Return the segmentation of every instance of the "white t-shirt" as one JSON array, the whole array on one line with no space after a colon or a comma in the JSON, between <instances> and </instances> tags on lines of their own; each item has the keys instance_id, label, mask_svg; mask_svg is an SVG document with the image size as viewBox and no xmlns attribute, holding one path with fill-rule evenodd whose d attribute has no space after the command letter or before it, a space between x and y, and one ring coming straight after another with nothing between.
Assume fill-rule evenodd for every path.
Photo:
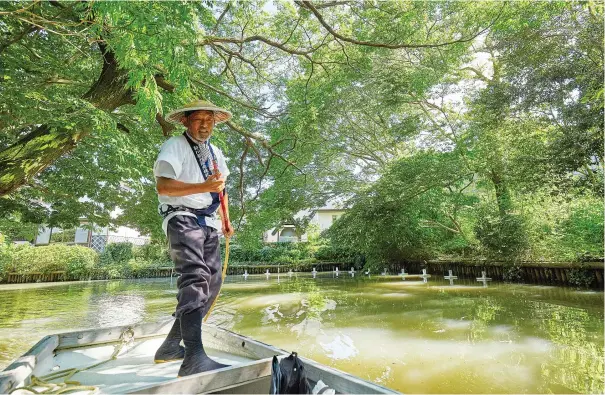
<instances>
[{"instance_id":1,"label":"white t-shirt","mask_svg":"<svg viewBox=\"0 0 605 395\"><path fill-rule=\"evenodd\" d=\"M154 166L154 175L157 177L164 177L173 179L187 183L204 183L204 179L196 158L185 136L181 135L172 137L163 144ZM212 202L212 198L210 193L200 193L177 197L175 196L158 195L160 205L167 204L174 206L183 206L195 209L207 208ZM227 177L230 173L227 167L225 159L219 148L210 143L213 152L217 160L219 169L223 177ZM205 218L207 225L219 230L221 229L220 217L218 217L218 209L213 216ZM162 226L165 233L167 233L167 225L169 220L176 215L184 215L195 216L195 214L184 211L177 211L168 215L163 221Z\"/></svg>"}]
</instances>

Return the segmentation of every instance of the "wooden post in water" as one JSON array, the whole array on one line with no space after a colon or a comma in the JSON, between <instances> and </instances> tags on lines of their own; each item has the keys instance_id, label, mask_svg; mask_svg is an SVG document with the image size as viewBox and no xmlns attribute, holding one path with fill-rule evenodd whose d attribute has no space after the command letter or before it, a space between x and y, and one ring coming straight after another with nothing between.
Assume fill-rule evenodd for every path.
<instances>
[{"instance_id":1,"label":"wooden post in water","mask_svg":"<svg viewBox=\"0 0 605 395\"><path fill-rule=\"evenodd\" d=\"M554 277L553 272L551 268L545 268L545 275L548 282L552 282Z\"/></svg>"},{"instance_id":2,"label":"wooden post in water","mask_svg":"<svg viewBox=\"0 0 605 395\"><path fill-rule=\"evenodd\" d=\"M544 268L540 267L539 267L535 269L537 269L540 281L540 283L545 283L546 281L546 274Z\"/></svg>"},{"instance_id":3,"label":"wooden post in water","mask_svg":"<svg viewBox=\"0 0 605 395\"><path fill-rule=\"evenodd\" d=\"M539 276L541 281L544 282L546 281L546 276L545 269L541 267L539 268L537 268Z\"/></svg>"},{"instance_id":4,"label":"wooden post in water","mask_svg":"<svg viewBox=\"0 0 605 395\"><path fill-rule=\"evenodd\" d=\"M599 270L595 270L595 273L597 280L598 285L601 286L603 285L603 278Z\"/></svg>"},{"instance_id":5,"label":"wooden post in water","mask_svg":"<svg viewBox=\"0 0 605 395\"><path fill-rule=\"evenodd\" d=\"M562 268L560 273L564 283L567 284L568 280L567 269Z\"/></svg>"},{"instance_id":6,"label":"wooden post in water","mask_svg":"<svg viewBox=\"0 0 605 395\"><path fill-rule=\"evenodd\" d=\"M531 268L524 267L523 269L526 275L526 280L529 282L533 282L533 270L532 272Z\"/></svg>"}]
</instances>

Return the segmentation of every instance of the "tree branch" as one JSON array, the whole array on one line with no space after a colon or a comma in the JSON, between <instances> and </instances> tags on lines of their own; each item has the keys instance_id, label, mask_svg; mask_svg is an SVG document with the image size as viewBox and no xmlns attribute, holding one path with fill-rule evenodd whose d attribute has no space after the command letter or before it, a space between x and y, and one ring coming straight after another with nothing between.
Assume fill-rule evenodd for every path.
<instances>
[{"instance_id":1,"label":"tree branch","mask_svg":"<svg viewBox=\"0 0 605 395\"><path fill-rule=\"evenodd\" d=\"M47 79L43 82L46 84L54 84L75 85L87 85L86 83L79 81L75 81L67 79L65 79L57 77L52 77Z\"/></svg>"},{"instance_id":2,"label":"tree branch","mask_svg":"<svg viewBox=\"0 0 605 395\"><path fill-rule=\"evenodd\" d=\"M164 117L159 113L157 113L156 116L156 120L159 124L162 130L163 136L165 137L169 137L172 131L173 129L174 131L175 126L170 123L171 122L166 121Z\"/></svg>"},{"instance_id":3,"label":"tree branch","mask_svg":"<svg viewBox=\"0 0 605 395\"><path fill-rule=\"evenodd\" d=\"M241 39L225 37L210 36L206 36L204 40L199 41L195 46L203 46L219 42L228 43L241 44L251 42L259 41L269 45L280 49L285 52L295 55L307 55L315 51L316 49L315 47L305 51L299 50L287 47L282 44L259 35L255 35ZM184 45L189 45L189 43L185 42Z\"/></svg>"},{"instance_id":4,"label":"tree branch","mask_svg":"<svg viewBox=\"0 0 605 395\"><path fill-rule=\"evenodd\" d=\"M159 74L154 76L155 81L158 86L167 91L171 93L173 93L175 89L174 85L170 84L169 82L164 79L163 75Z\"/></svg>"},{"instance_id":5,"label":"tree branch","mask_svg":"<svg viewBox=\"0 0 605 395\"><path fill-rule=\"evenodd\" d=\"M274 151L273 147L269 143L266 139L264 139L261 135L247 131L242 127L238 125L231 121L227 121L226 124L233 130L241 135L257 141L273 156L277 157L283 161L289 166L296 168L301 174L305 174L295 163L289 160L280 154Z\"/></svg>"},{"instance_id":6,"label":"tree branch","mask_svg":"<svg viewBox=\"0 0 605 395\"><path fill-rule=\"evenodd\" d=\"M27 35L36 31L40 31L41 29L40 28L36 26L30 25L29 27L24 29L23 31L7 41L7 42L0 44L0 54L7 48L11 45L19 41L25 37Z\"/></svg>"},{"instance_id":7,"label":"tree branch","mask_svg":"<svg viewBox=\"0 0 605 395\"><path fill-rule=\"evenodd\" d=\"M212 91L228 98L241 106L252 110L265 117L270 118L274 118L278 116L278 115L271 114L265 111L267 109L248 103L244 102L217 88L210 85L200 80L193 80L193 82L202 86Z\"/></svg>"},{"instance_id":8,"label":"tree branch","mask_svg":"<svg viewBox=\"0 0 605 395\"><path fill-rule=\"evenodd\" d=\"M227 3L227 4L225 8L218 18L214 27L212 30L212 34L215 34L222 20L231 7L231 2Z\"/></svg>"},{"instance_id":9,"label":"tree branch","mask_svg":"<svg viewBox=\"0 0 605 395\"><path fill-rule=\"evenodd\" d=\"M350 1L332 1L330 2L324 2L319 4L315 6L317 10L318 9L321 9L335 6L348 4L352 2Z\"/></svg>"},{"instance_id":10,"label":"tree branch","mask_svg":"<svg viewBox=\"0 0 605 395\"><path fill-rule=\"evenodd\" d=\"M470 37L447 42L432 44L396 44L380 43L356 40L342 35L335 31L325 20L318 10L310 1L303 0L301 1L295 1L298 5L311 11L323 27L331 34L335 37L343 41L358 45L391 49L412 48L435 48L453 44L467 42L471 41L488 30L496 21L500 16L506 4L504 4L496 18L485 28Z\"/></svg>"},{"instance_id":11,"label":"tree branch","mask_svg":"<svg viewBox=\"0 0 605 395\"><path fill-rule=\"evenodd\" d=\"M483 81L487 83L489 83L491 80L486 77L482 72L473 67L468 66L460 69L461 70L468 70L473 72Z\"/></svg>"},{"instance_id":12,"label":"tree branch","mask_svg":"<svg viewBox=\"0 0 605 395\"><path fill-rule=\"evenodd\" d=\"M454 233L458 234L461 233L457 230L449 227L436 221L430 220L420 220L428 225L422 226L424 227L430 227L434 228L435 227L439 227L447 230Z\"/></svg>"},{"instance_id":13,"label":"tree branch","mask_svg":"<svg viewBox=\"0 0 605 395\"><path fill-rule=\"evenodd\" d=\"M250 148L249 139L246 138L244 141L245 148L240 158L239 169L240 173L239 182L240 204L241 208L241 214L238 223L238 228L241 228L241 223L244 217L245 213L244 190L244 170L243 168L245 159L249 148Z\"/></svg>"},{"instance_id":14,"label":"tree branch","mask_svg":"<svg viewBox=\"0 0 605 395\"><path fill-rule=\"evenodd\" d=\"M274 156L270 156L268 160L264 170L263 173L259 179L257 190L255 196L249 201L251 202L255 200L259 197L264 179L270 168L270 164L273 157Z\"/></svg>"},{"instance_id":15,"label":"tree branch","mask_svg":"<svg viewBox=\"0 0 605 395\"><path fill-rule=\"evenodd\" d=\"M251 139L248 139L248 143L254 152L258 160L262 167L265 167L262 157L259 151L256 147Z\"/></svg>"}]
</instances>

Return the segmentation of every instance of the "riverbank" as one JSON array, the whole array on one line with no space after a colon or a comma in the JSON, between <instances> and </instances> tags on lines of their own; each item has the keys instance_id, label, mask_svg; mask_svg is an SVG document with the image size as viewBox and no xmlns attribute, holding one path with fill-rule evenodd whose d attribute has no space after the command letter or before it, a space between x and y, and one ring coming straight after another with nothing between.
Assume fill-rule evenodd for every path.
<instances>
[{"instance_id":1,"label":"riverbank","mask_svg":"<svg viewBox=\"0 0 605 395\"><path fill-rule=\"evenodd\" d=\"M473 278L482 277L484 272L487 277L494 280L518 283L528 283L548 285L556 285L579 286L603 289L605 276L603 262L522 262L515 264L500 262L452 261L410 261L401 263L389 265L385 272L394 275L400 274L402 270L411 274L419 274L425 268L427 273L438 276L447 275L450 269L455 276L462 278ZM64 272L19 274L10 272L3 283L10 284L43 283L90 281L100 281L114 279L149 278L163 278L177 275L171 267L157 267L137 272L135 276L114 277L108 278L104 272L91 273L83 279L71 278ZM349 271L350 267L346 264L339 262L318 262L299 264L291 263L285 264L241 263L229 264L227 275L260 274L270 273L305 272L310 272L314 269L318 272L330 272L338 268L341 273ZM357 273L365 271L361 268L356 268ZM369 273L377 276L382 273Z\"/></svg>"},{"instance_id":2,"label":"riverbank","mask_svg":"<svg viewBox=\"0 0 605 395\"><path fill-rule=\"evenodd\" d=\"M451 269L452 274L461 278L476 278L485 276L494 280L505 281L515 283L528 283L548 285L560 285L589 287L603 289L605 276L603 262L520 262L513 264L509 262L465 261L409 261L401 263L388 265L384 272L391 274L400 274L403 270L410 274L420 274L424 268L430 274L439 276L448 274ZM261 274L266 272L275 273L279 270L283 273L290 271L310 271L314 268L318 271L333 271L336 267L342 272L350 270L349 266L336 262L317 262L312 264L298 265L294 264L274 265L233 265L229 267L228 274ZM369 272L375 275L383 273ZM364 270L358 267L357 272Z\"/></svg>"}]
</instances>

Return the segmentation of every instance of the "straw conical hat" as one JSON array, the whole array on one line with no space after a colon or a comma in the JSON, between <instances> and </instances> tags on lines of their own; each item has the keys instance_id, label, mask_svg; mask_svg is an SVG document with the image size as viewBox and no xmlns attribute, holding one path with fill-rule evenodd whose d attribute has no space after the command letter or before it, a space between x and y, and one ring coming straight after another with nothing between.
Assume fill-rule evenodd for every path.
<instances>
[{"instance_id":1,"label":"straw conical hat","mask_svg":"<svg viewBox=\"0 0 605 395\"><path fill-rule=\"evenodd\" d=\"M184 116L186 111L206 110L214 112L215 120L216 124L229 120L232 116L230 112L225 109L218 107L209 101L197 100L187 104L181 108L172 111L165 117L171 122L180 124L180 119Z\"/></svg>"}]
</instances>

